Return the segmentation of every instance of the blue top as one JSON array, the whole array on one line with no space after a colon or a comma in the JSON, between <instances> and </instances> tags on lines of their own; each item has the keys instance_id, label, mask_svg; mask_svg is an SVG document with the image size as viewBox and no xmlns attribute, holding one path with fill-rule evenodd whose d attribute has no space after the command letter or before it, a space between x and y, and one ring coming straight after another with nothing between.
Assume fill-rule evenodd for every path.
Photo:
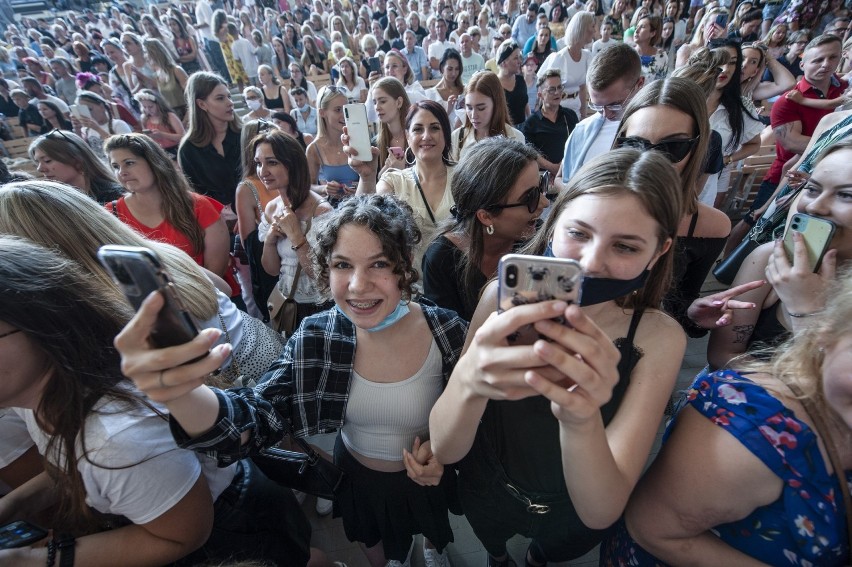
<instances>
[{"instance_id":1,"label":"blue top","mask_svg":"<svg viewBox=\"0 0 852 567\"><path fill-rule=\"evenodd\" d=\"M306 133L316 136L317 132L317 120L318 114L316 108L310 105L309 110L309 116L305 119L300 111L295 107L291 112L291 116L296 119L298 128L303 134Z\"/></svg>"},{"instance_id":2,"label":"blue top","mask_svg":"<svg viewBox=\"0 0 852 567\"><path fill-rule=\"evenodd\" d=\"M329 165L321 163L318 173L318 183L324 184L330 181L335 181L344 185L350 186L359 182L359 176L348 164L338 165Z\"/></svg>"},{"instance_id":3,"label":"blue top","mask_svg":"<svg viewBox=\"0 0 852 567\"><path fill-rule=\"evenodd\" d=\"M724 370L710 375L702 374L697 377L687 395L687 403L709 420L732 435L784 481L781 495L774 503L757 508L744 519L714 527L719 538L732 547L769 565L819 565L825 567L845 564L844 560L848 551L845 514L837 477L828 473L814 431L764 388L734 371ZM614 536L601 547L601 565L665 565L631 540L622 520L616 527Z\"/></svg>"}]
</instances>

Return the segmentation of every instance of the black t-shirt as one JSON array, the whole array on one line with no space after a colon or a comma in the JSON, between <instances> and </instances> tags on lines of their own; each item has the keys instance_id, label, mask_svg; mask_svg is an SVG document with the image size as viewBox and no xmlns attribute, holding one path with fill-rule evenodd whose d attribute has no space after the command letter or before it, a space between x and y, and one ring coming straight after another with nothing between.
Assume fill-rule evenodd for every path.
<instances>
[{"instance_id":1,"label":"black t-shirt","mask_svg":"<svg viewBox=\"0 0 852 567\"><path fill-rule=\"evenodd\" d=\"M470 322L477 305L476 298L487 281L482 272L476 271L476 288L472 300L467 295L463 278L465 260L464 253L449 240L443 236L438 236L428 247L423 257L422 268L424 295L438 306L455 311L463 319Z\"/></svg>"},{"instance_id":2,"label":"black t-shirt","mask_svg":"<svg viewBox=\"0 0 852 567\"><path fill-rule=\"evenodd\" d=\"M422 46L423 39L429 35L429 33L426 29L421 26L415 30L413 30L417 38L416 45Z\"/></svg>"},{"instance_id":3,"label":"black t-shirt","mask_svg":"<svg viewBox=\"0 0 852 567\"><path fill-rule=\"evenodd\" d=\"M183 142L178 151L178 161L190 184L196 192L212 197L226 205L233 204L236 187L242 177L241 160L240 132L234 132L229 128L223 141L224 156L218 153L212 144L202 147L198 147L188 141Z\"/></svg>"},{"instance_id":4,"label":"black t-shirt","mask_svg":"<svg viewBox=\"0 0 852 567\"><path fill-rule=\"evenodd\" d=\"M2 113L7 117L13 117L19 115L19 108L10 97L5 99L1 94L0 96L0 113Z\"/></svg>"},{"instance_id":5,"label":"black t-shirt","mask_svg":"<svg viewBox=\"0 0 852 567\"><path fill-rule=\"evenodd\" d=\"M714 174L720 173L724 167L722 144L722 139L720 134L714 130L711 130L711 134L705 157L704 164L703 173Z\"/></svg>"},{"instance_id":6,"label":"black t-shirt","mask_svg":"<svg viewBox=\"0 0 852 567\"><path fill-rule=\"evenodd\" d=\"M527 87L522 75L515 75L515 88L511 92L504 90L506 97L510 117L513 125L520 125L526 120L525 110L528 100L528 92Z\"/></svg>"},{"instance_id":7,"label":"black t-shirt","mask_svg":"<svg viewBox=\"0 0 852 567\"><path fill-rule=\"evenodd\" d=\"M520 131L524 134L526 141L538 149L549 162L558 163L563 159L565 144L570 133L578 123L578 118L573 111L559 106L556 121L552 122L541 114L540 110L533 113L519 126Z\"/></svg>"},{"instance_id":8,"label":"black t-shirt","mask_svg":"<svg viewBox=\"0 0 852 567\"><path fill-rule=\"evenodd\" d=\"M30 103L26 109L19 109L18 116L20 125L24 130L27 136L35 135L38 133L27 128L30 124L39 126L40 129L44 125L44 121L38 111L36 106Z\"/></svg>"}]
</instances>

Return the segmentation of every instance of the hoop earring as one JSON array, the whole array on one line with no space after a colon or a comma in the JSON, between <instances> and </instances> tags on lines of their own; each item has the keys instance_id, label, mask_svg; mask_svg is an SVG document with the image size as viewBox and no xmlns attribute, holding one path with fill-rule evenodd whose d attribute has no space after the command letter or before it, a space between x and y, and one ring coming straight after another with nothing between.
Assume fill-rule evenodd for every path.
<instances>
[{"instance_id":1,"label":"hoop earring","mask_svg":"<svg viewBox=\"0 0 852 567\"><path fill-rule=\"evenodd\" d=\"M493 235L494 233L494 229L493 225L487 225L485 229L485 232L489 235Z\"/></svg>"},{"instance_id":2,"label":"hoop earring","mask_svg":"<svg viewBox=\"0 0 852 567\"><path fill-rule=\"evenodd\" d=\"M407 165L412 166L414 165L416 161L416 157L413 152L413 150L409 147L407 147L404 153L404 158ZM409 150L411 153L411 159L409 162Z\"/></svg>"}]
</instances>

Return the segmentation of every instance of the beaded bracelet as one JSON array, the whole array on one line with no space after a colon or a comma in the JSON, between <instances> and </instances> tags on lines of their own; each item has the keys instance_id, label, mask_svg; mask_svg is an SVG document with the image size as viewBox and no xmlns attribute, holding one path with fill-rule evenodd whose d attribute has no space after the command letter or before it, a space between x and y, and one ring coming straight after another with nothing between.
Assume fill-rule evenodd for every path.
<instances>
[{"instance_id":1,"label":"beaded bracelet","mask_svg":"<svg viewBox=\"0 0 852 567\"><path fill-rule=\"evenodd\" d=\"M46 563L47 567L53 567L55 562L57 549L55 541L52 538L47 545L47 559Z\"/></svg>"}]
</instances>

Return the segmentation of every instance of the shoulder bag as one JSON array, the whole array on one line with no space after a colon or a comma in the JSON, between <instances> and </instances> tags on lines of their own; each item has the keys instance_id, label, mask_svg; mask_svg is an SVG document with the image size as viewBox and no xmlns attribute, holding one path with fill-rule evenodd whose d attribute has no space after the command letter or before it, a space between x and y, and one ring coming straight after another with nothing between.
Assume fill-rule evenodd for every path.
<instances>
[{"instance_id":1,"label":"shoulder bag","mask_svg":"<svg viewBox=\"0 0 852 567\"><path fill-rule=\"evenodd\" d=\"M783 236L788 211L790 206L795 200L803 186L791 187L788 183L779 193L777 200L785 196L790 195L785 204L776 208L771 215L760 218L741 243L729 253L718 265L713 271L714 277L723 284L731 284L745 259L752 251L762 244ZM850 115L821 135L799 167L801 171L810 173L813 167L813 163L820 154L829 146L851 134L845 130L852 122Z\"/></svg>"},{"instance_id":2,"label":"shoulder bag","mask_svg":"<svg viewBox=\"0 0 852 567\"><path fill-rule=\"evenodd\" d=\"M291 436L291 438L305 453L275 448L268 448L250 458L268 478L285 487L327 499L333 500L343 478L344 473L338 466L322 457L305 440Z\"/></svg>"}]
</instances>

